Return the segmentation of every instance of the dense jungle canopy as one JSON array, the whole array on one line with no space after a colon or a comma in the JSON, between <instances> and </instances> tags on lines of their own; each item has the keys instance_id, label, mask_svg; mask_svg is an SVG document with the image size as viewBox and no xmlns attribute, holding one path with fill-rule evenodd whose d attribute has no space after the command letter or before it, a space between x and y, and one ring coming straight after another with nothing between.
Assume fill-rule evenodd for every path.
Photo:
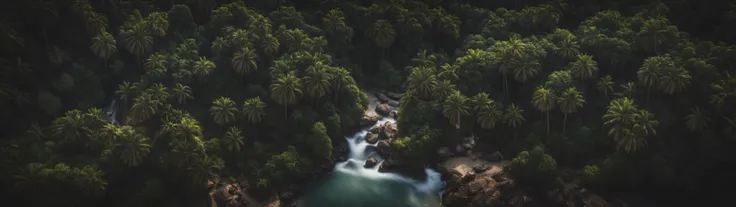
<instances>
[{"instance_id":1,"label":"dense jungle canopy","mask_svg":"<svg viewBox=\"0 0 736 207\"><path fill-rule=\"evenodd\" d=\"M173 199L194 200L206 198L206 181L247 180L252 188L266 197L312 177L333 164L333 146L344 141L343 135L356 129L369 101L362 89L375 88L402 94L398 122L401 137L391 144L402 155L421 165L435 161L437 148L459 142L462 137L477 135L481 143L513 157L507 170L519 183L537 192L561 187L561 168L582 170L582 185L607 197L627 193L662 200L706 198L734 185L736 154L736 2L702 0L642 1L628 0L526 0L504 1L472 0L355 0L263 0L259 1L195 0L144 1L140 0L28 0L10 2L0 8L0 111L3 117L0 158L0 201L28 206L162 206ZM117 103L115 121L108 118L112 99Z\"/></svg>"}]
</instances>

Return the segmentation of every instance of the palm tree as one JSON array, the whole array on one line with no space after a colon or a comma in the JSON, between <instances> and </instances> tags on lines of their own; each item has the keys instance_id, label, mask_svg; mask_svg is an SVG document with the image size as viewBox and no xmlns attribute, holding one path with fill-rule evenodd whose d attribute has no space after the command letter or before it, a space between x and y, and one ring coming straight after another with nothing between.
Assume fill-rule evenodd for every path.
<instances>
[{"instance_id":1,"label":"palm tree","mask_svg":"<svg viewBox=\"0 0 736 207\"><path fill-rule=\"evenodd\" d=\"M322 19L322 23L325 30L328 34L333 35L344 32L348 30L348 27L346 23L346 20L343 13L340 9L336 8L331 10L330 10L326 16Z\"/></svg>"},{"instance_id":2,"label":"palm tree","mask_svg":"<svg viewBox=\"0 0 736 207\"><path fill-rule=\"evenodd\" d=\"M200 57L198 61L195 62L193 67L191 68L193 69L192 73L196 76L202 80L206 82L206 78L216 69L216 67L215 63L209 60L208 61L206 57Z\"/></svg>"},{"instance_id":3,"label":"palm tree","mask_svg":"<svg viewBox=\"0 0 736 207\"><path fill-rule=\"evenodd\" d=\"M613 86L613 83L611 75L610 74L600 78L596 83L596 88L599 92L603 94L604 97L607 97L607 94L615 92L614 91L612 84Z\"/></svg>"},{"instance_id":4,"label":"palm tree","mask_svg":"<svg viewBox=\"0 0 736 207\"><path fill-rule=\"evenodd\" d=\"M691 114L685 117L686 121L686 125L690 131L695 132L699 131L707 127L712 121L705 113L701 111L699 107L694 107L696 108L691 109Z\"/></svg>"},{"instance_id":5,"label":"palm tree","mask_svg":"<svg viewBox=\"0 0 736 207\"><path fill-rule=\"evenodd\" d=\"M446 80L439 82L439 84L434 88L433 93L434 99L440 102L444 101L446 97L447 97L454 91L455 91L456 86L449 80Z\"/></svg>"},{"instance_id":6,"label":"palm tree","mask_svg":"<svg viewBox=\"0 0 736 207\"><path fill-rule=\"evenodd\" d=\"M288 106L296 103L300 99L303 94L301 80L297 77L293 71L286 74L281 75L272 83L270 87L271 91L271 97L278 103L284 106L285 111L285 119L288 119Z\"/></svg>"},{"instance_id":7,"label":"palm tree","mask_svg":"<svg viewBox=\"0 0 736 207\"><path fill-rule=\"evenodd\" d=\"M21 191L26 192L33 192L43 185L49 177L49 172L42 163L37 163L29 163L24 167L20 168L20 173L13 176L15 183L15 188Z\"/></svg>"},{"instance_id":8,"label":"palm tree","mask_svg":"<svg viewBox=\"0 0 736 207\"><path fill-rule=\"evenodd\" d=\"M564 115L563 124L563 135L566 130L566 122L568 114L576 113L583 105L585 102L584 98L581 93L577 91L575 87L571 87L562 92L562 93L558 100L558 104L560 108Z\"/></svg>"},{"instance_id":9,"label":"palm tree","mask_svg":"<svg viewBox=\"0 0 736 207\"><path fill-rule=\"evenodd\" d=\"M116 41L112 35L106 31L102 31L92 38L92 44L90 48L94 54L98 57L103 59L105 67L107 67L107 60L113 56L117 51Z\"/></svg>"},{"instance_id":10,"label":"palm tree","mask_svg":"<svg viewBox=\"0 0 736 207\"><path fill-rule=\"evenodd\" d=\"M437 78L432 69L420 66L419 66L412 69L412 71L407 80L409 88L416 89L418 93L424 97L430 97L433 90L438 84Z\"/></svg>"},{"instance_id":11,"label":"palm tree","mask_svg":"<svg viewBox=\"0 0 736 207\"><path fill-rule=\"evenodd\" d=\"M469 99L458 91L454 91L443 103L443 110L442 112L445 117L449 119L450 123L456 127L456 129L460 129L460 122L463 116L469 115L469 111L470 109L467 103Z\"/></svg>"},{"instance_id":12,"label":"palm tree","mask_svg":"<svg viewBox=\"0 0 736 207\"><path fill-rule=\"evenodd\" d=\"M212 52L213 56L217 57L218 56L222 53L223 50L229 47L229 42L223 37L216 37L213 41L211 46L210 48Z\"/></svg>"},{"instance_id":13,"label":"palm tree","mask_svg":"<svg viewBox=\"0 0 736 207\"><path fill-rule=\"evenodd\" d=\"M116 146L120 151L123 162L129 166L135 167L139 165L142 161L150 152L151 146L149 143L149 138L137 132L130 126L125 126L121 127L122 134L121 138L121 142L117 143Z\"/></svg>"},{"instance_id":14,"label":"palm tree","mask_svg":"<svg viewBox=\"0 0 736 207\"><path fill-rule=\"evenodd\" d=\"M646 110L639 110L635 115L635 121L633 127L635 130L635 132L638 132L644 135L656 134L656 132L655 127L660 123L654 118L654 114L653 114Z\"/></svg>"},{"instance_id":15,"label":"palm tree","mask_svg":"<svg viewBox=\"0 0 736 207\"><path fill-rule=\"evenodd\" d=\"M176 83L175 87L173 88L172 93L173 97L176 98L177 102L180 104L185 104L187 100L193 99L192 91L190 87L179 83Z\"/></svg>"},{"instance_id":16,"label":"palm tree","mask_svg":"<svg viewBox=\"0 0 736 207\"><path fill-rule=\"evenodd\" d=\"M478 124L480 124L483 129L491 129L495 128L496 123L502 119L502 113L498 108L496 104L495 104L492 99L490 102L486 102L485 105L481 106L477 112L477 120Z\"/></svg>"},{"instance_id":17,"label":"palm tree","mask_svg":"<svg viewBox=\"0 0 736 207\"><path fill-rule=\"evenodd\" d=\"M260 97L256 97L247 100L244 102L242 112L243 115L250 123L254 124L260 122L265 113L266 104L262 101L261 101Z\"/></svg>"},{"instance_id":18,"label":"palm tree","mask_svg":"<svg viewBox=\"0 0 736 207\"><path fill-rule=\"evenodd\" d=\"M93 196L100 195L104 192L108 183L104 178L104 173L95 166L86 166L79 171L79 176L77 181L83 183L79 186L84 194L89 196Z\"/></svg>"},{"instance_id":19,"label":"palm tree","mask_svg":"<svg viewBox=\"0 0 736 207\"><path fill-rule=\"evenodd\" d=\"M331 76L332 77L331 81L334 88L333 92L338 103L340 102L339 96L345 86L349 84L354 83L354 81L351 76L349 71L344 68L337 68Z\"/></svg>"},{"instance_id":20,"label":"palm tree","mask_svg":"<svg viewBox=\"0 0 736 207\"><path fill-rule=\"evenodd\" d=\"M144 68L148 71L158 70L167 71L168 59L164 54L159 53L155 53L149 56L149 57L144 64Z\"/></svg>"},{"instance_id":21,"label":"palm tree","mask_svg":"<svg viewBox=\"0 0 736 207\"><path fill-rule=\"evenodd\" d=\"M83 137L92 131L86 125L84 114L80 111L75 109L66 112L64 116L55 119L52 123L51 128L54 136L60 137L67 141L73 141Z\"/></svg>"},{"instance_id":22,"label":"palm tree","mask_svg":"<svg viewBox=\"0 0 736 207\"><path fill-rule=\"evenodd\" d=\"M133 105L131 108L131 118L130 120L134 123L139 123L151 117L157 111L158 107L161 103L159 102L157 98L153 97L150 93L143 93L135 98Z\"/></svg>"},{"instance_id":23,"label":"palm tree","mask_svg":"<svg viewBox=\"0 0 736 207\"><path fill-rule=\"evenodd\" d=\"M235 116L238 110L234 101L229 98L225 97L220 97L214 101L212 106L210 112L213 117L214 121L221 126L235 120Z\"/></svg>"},{"instance_id":24,"label":"palm tree","mask_svg":"<svg viewBox=\"0 0 736 207\"><path fill-rule=\"evenodd\" d=\"M252 48L248 47L244 47L234 55L231 62L232 66L236 73L242 76L241 77L253 70L257 70L257 65L256 61L258 57L256 53Z\"/></svg>"},{"instance_id":25,"label":"palm tree","mask_svg":"<svg viewBox=\"0 0 736 207\"><path fill-rule=\"evenodd\" d=\"M625 137L627 137L631 130L631 127L635 121L637 112L638 112L637 107L633 100L626 97L616 99L610 102L609 106L607 108L607 112L603 115L604 124L612 126L608 133L610 137L613 136L615 141L621 140Z\"/></svg>"},{"instance_id":26,"label":"palm tree","mask_svg":"<svg viewBox=\"0 0 736 207\"><path fill-rule=\"evenodd\" d=\"M539 62L535 57L528 55L524 55L515 65L513 71L515 80L519 82L524 83L529 80L535 77L540 72L541 66Z\"/></svg>"},{"instance_id":27,"label":"palm tree","mask_svg":"<svg viewBox=\"0 0 736 207\"><path fill-rule=\"evenodd\" d=\"M243 139L244 139L242 135L241 130L234 126L232 126L226 133L222 140L222 144L225 146L228 151L233 152L239 152L242 147L244 144Z\"/></svg>"},{"instance_id":28,"label":"palm tree","mask_svg":"<svg viewBox=\"0 0 736 207\"><path fill-rule=\"evenodd\" d=\"M471 98L472 100L473 106L474 104L473 110L477 113L479 112L481 108L490 104L492 104L495 102L491 99L490 99L488 94L484 92L482 92L477 94Z\"/></svg>"},{"instance_id":29,"label":"palm tree","mask_svg":"<svg viewBox=\"0 0 736 207\"><path fill-rule=\"evenodd\" d=\"M532 101L531 100L532 105L543 113L546 113L547 125L547 135L549 135L550 128L549 127L549 111L553 110L556 106L557 99L551 90L548 89L543 86L539 86L533 94Z\"/></svg>"},{"instance_id":30,"label":"palm tree","mask_svg":"<svg viewBox=\"0 0 736 207\"><path fill-rule=\"evenodd\" d=\"M645 110L640 110L633 114L634 119L633 124L630 128L626 128L622 129L621 136L616 140L617 144L617 149L621 149L623 147L627 153L631 153L636 151L642 148L647 144L646 135L652 134L656 134L656 130L654 128L660 123L654 119L654 115Z\"/></svg>"},{"instance_id":31,"label":"palm tree","mask_svg":"<svg viewBox=\"0 0 736 207\"><path fill-rule=\"evenodd\" d=\"M147 24L143 21L135 24L131 27L127 29L121 29L120 34L119 34L126 49L130 52L135 55L138 61L136 62L140 62L140 56L145 54L151 50L153 45L153 37L150 32Z\"/></svg>"},{"instance_id":32,"label":"palm tree","mask_svg":"<svg viewBox=\"0 0 736 207\"><path fill-rule=\"evenodd\" d=\"M119 84L118 88L115 93L124 101L128 102L127 101L135 97L136 97L140 90L137 88L138 84L136 83L132 83L125 81L120 85Z\"/></svg>"},{"instance_id":33,"label":"palm tree","mask_svg":"<svg viewBox=\"0 0 736 207\"><path fill-rule=\"evenodd\" d=\"M332 79L331 74L329 74L325 68L317 66L315 65L323 65L320 63L309 67L306 71L306 77L305 75L304 80L306 87L306 94L316 101L319 100L327 95L331 94L331 84L330 80Z\"/></svg>"},{"instance_id":34,"label":"palm tree","mask_svg":"<svg viewBox=\"0 0 736 207\"><path fill-rule=\"evenodd\" d=\"M452 83L456 83L458 82L460 78L459 79L460 66L455 64L447 64L447 63L442 66L441 67L442 71L437 75L443 80L448 80L452 82Z\"/></svg>"},{"instance_id":35,"label":"palm tree","mask_svg":"<svg viewBox=\"0 0 736 207\"><path fill-rule=\"evenodd\" d=\"M671 95L684 89L690 84L691 77L688 71L681 67L676 67L674 68L669 68L663 71L662 75L661 75L659 83L660 83L659 87L667 94Z\"/></svg>"},{"instance_id":36,"label":"palm tree","mask_svg":"<svg viewBox=\"0 0 736 207\"><path fill-rule=\"evenodd\" d=\"M212 178L217 176L218 171L224 167L224 164L222 160L218 158L213 158L207 155L200 155L194 157L194 161L191 166L187 168L192 181L195 186L201 186L205 184L208 179Z\"/></svg>"},{"instance_id":37,"label":"palm tree","mask_svg":"<svg viewBox=\"0 0 736 207\"><path fill-rule=\"evenodd\" d=\"M519 126L526 120L524 116L523 117L524 110L518 107L514 104L512 103L509 108L507 108L505 113L503 116L503 122L507 124L511 127L513 128L517 128Z\"/></svg>"},{"instance_id":38,"label":"palm tree","mask_svg":"<svg viewBox=\"0 0 736 207\"><path fill-rule=\"evenodd\" d=\"M579 56L580 50L579 52L580 46L572 34L568 35L558 42L558 47L555 51L556 54L565 59L571 59L577 56Z\"/></svg>"},{"instance_id":39,"label":"palm tree","mask_svg":"<svg viewBox=\"0 0 736 207\"><path fill-rule=\"evenodd\" d=\"M618 93L615 93L614 96L621 97L633 98L633 97L637 92L636 87L636 83L632 82L628 82L628 83L620 85L622 89L622 92Z\"/></svg>"},{"instance_id":40,"label":"palm tree","mask_svg":"<svg viewBox=\"0 0 736 207\"><path fill-rule=\"evenodd\" d=\"M396 32L394 29L392 24L387 20L378 20L372 24L366 31L366 35L372 38L379 47L383 49L387 49L393 44L396 39Z\"/></svg>"},{"instance_id":41,"label":"palm tree","mask_svg":"<svg viewBox=\"0 0 736 207\"><path fill-rule=\"evenodd\" d=\"M667 22L663 19L659 18L653 18L645 21L636 36L642 47L646 50L652 52L659 53L659 46L663 41L665 32L667 32L666 27Z\"/></svg>"},{"instance_id":42,"label":"palm tree","mask_svg":"<svg viewBox=\"0 0 736 207\"><path fill-rule=\"evenodd\" d=\"M653 86L657 86L660 78L660 73L667 65L669 58L657 56L655 57L651 57L646 59L641 67L637 73L637 77L639 81L639 83L645 85L647 88L647 107L649 104L649 100L651 88Z\"/></svg>"},{"instance_id":43,"label":"palm tree","mask_svg":"<svg viewBox=\"0 0 736 207\"><path fill-rule=\"evenodd\" d=\"M577 60L571 64L571 71L573 76L581 80L586 80L590 79L595 76L598 70L597 63L590 55L583 54L577 56Z\"/></svg>"},{"instance_id":44,"label":"palm tree","mask_svg":"<svg viewBox=\"0 0 736 207\"><path fill-rule=\"evenodd\" d=\"M168 88L162 84L160 83L155 83L152 87L145 90L145 93L151 94L152 97L157 100L160 105L164 103L170 96L168 92Z\"/></svg>"},{"instance_id":45,"label":"palm tree","mask_svg":"<svg viewBox=\"0 0 736 207\"><path fill-rule=\"evenodd\" d=\"M279 50L280 44L279 40L274 35L270 34L266 34L265 36L261 38L261 42L260 47L263 52L263 54L267 56L272 58L276 56Z\"/></svg>"}]
</instances>

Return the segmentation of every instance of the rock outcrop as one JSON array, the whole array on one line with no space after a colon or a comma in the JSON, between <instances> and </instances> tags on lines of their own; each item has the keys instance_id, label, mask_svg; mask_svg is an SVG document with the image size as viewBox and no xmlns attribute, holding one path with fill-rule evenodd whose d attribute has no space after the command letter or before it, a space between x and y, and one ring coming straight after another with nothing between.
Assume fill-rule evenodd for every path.
<instances>
[{"instance_id":1,"label":"rock outcrop","mask_svg":"<svg viewBox=\"0 0 736 207\"><path fill-rule=\"evenodd\" d=\"M374 133L369 132L369 133L366 134L366 136L365 140L367 143L374 144L379 141L379 135Z\"/></svg>"},{"instance_id":2,"label":"rock outcrop","mask_svg":"<svg viewBox=\"0 0 736 207\"><path fill-rule=\"evenodd\" d=\"M383 140L379 142L377 146L377 150L378 154L382 156L385 159L390 157L393 151L391 144L389 140Z\"/></svg>"},{"instance_id":3,"label":"rock outcrop","mask_svg":"<svg viewBox=\"0 0 736 207\"><path fill-rule=\"evenodd\" d=\"M370 158L365 162L364 167L367 168L371 168L377 165L378 163L377 159L373 158Z\"/></svg>"},{"instance_id":4,"label":"rock outcrop","mask_svg":"<svg viewBox=\"0 0 736 207\"><path fill-rule=\"evenodd\" d=\"M377 106L376 105L375 112L382 116L388 116L392 110L391 111L391 107L387 104L381 104Z\"/></svg>"},{"instance_id":5,"label":"rock outcrop","mask_svg":"<svg viewBox=\"0 0 736 207\"><path fill-rule=\"evenodd\" d=\"M362 127L366 127L374 125L380 118L381 117L377 114L373 113L366 113L365 115L364 113L360 120L360 126Z\"/></svg>"},{"instance_id":6,"label":"rock outcrop","mask_svg":"<svg viewBox=\"0 0 736 207\"><path fill-rule=\"evenodd\" d=\"M538 194L536 197L515 186L515 181L503 173L491 175L487 174L477 174L470 172L462 172L457 169L448 170L451 178L448 179L446 189L443 195L443 199L442 203L444 207L488 206L490 207L499 206L556 206L579 207L622 207L626 206L624 202L613 203L609 203L601 197L590 191L579 187L576 182L567 183L565 188L554 189L542 194ZM485 166L477 166L478 170L482 170Z\"/></svg>"},{"instance_id":7,"label":"rock outcrop","mask_svg":"<svg viewBox=\"0 0 736 207\"><path fill-rule=\"evenodd\" d=\"M380 140L390 139L394 139L398 133L398 128L396 124L396 123L387 122L385 123L372 129L370 133L378 134Z\"/></svg>"}]
</instances>

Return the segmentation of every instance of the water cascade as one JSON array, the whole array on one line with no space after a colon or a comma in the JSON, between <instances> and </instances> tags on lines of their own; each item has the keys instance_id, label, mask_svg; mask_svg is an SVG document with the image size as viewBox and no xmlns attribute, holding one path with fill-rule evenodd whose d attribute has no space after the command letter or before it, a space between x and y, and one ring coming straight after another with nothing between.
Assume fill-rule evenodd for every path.
<instances>
[{"instance_id":1,"label":"water cascade","mask_svg":"<svg viewBox=\"0 0 736 207\"><path fill-rule=\"evenodd\" d=\"M431 207L440 206L440 194L444 184L441 179L439 173L429 168L425 169L426 180L420 181L394 173L383 173L378 171L383 161L374 148L377 144L370 144L365 141L365 137L370 130L387 122L396 122L390 118L383 118L374 125L364 129L350 136L346 137L350 152L347 161L336 164L330 177L319 185L308 190L302 204L306 207L319 207L323 206L346 207L380 207L417 207L424 206ZM365 168L364 163L370 158L375 158L380 162L372 168Z\"/></svg>"}]
</instances>

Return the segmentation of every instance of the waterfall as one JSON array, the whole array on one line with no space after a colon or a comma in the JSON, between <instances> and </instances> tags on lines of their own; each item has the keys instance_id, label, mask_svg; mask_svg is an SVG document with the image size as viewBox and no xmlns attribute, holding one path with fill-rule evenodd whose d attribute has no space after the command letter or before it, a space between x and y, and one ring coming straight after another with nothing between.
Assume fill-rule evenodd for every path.
<instances>
[{"instance_id":1,"label":"waterfall","mask_svg":"<svg viewBox=\"0 0 736 207\"><path fill-rule=\"evenodd\" d=\"M384 173L377 171L384 160L376 153L374 148L368 146L375 146L378 144L370 144L365 141L365 137L370 130L387 122L395 123L395 120L390 118L383 118L375 124L360 131L351 136L346 137L350 152L348 161L336 164L334 168L335 171L375 180L391 180L406 183L412 186L418 192L429 194L434 193L439 193L444 186L444 184L439 173L429 168L425 169L427 180L420 181L394 173ZM372 168L365 168L364 163L370 158L375 158L380 162Z\"/></svg>"},{"instance_id":2,"label":"waterfall","mask_svg":"<svg viewBox=\"0 0 736 207\"><path fill-rule=\"evenodd\" d=\"M113 124L118 124L116 115L118 106L117 103L117 97L113 97L113 98L110 103L106 108L105 106L105 111L109 122Z\"/></svg>"}]
</instances>

